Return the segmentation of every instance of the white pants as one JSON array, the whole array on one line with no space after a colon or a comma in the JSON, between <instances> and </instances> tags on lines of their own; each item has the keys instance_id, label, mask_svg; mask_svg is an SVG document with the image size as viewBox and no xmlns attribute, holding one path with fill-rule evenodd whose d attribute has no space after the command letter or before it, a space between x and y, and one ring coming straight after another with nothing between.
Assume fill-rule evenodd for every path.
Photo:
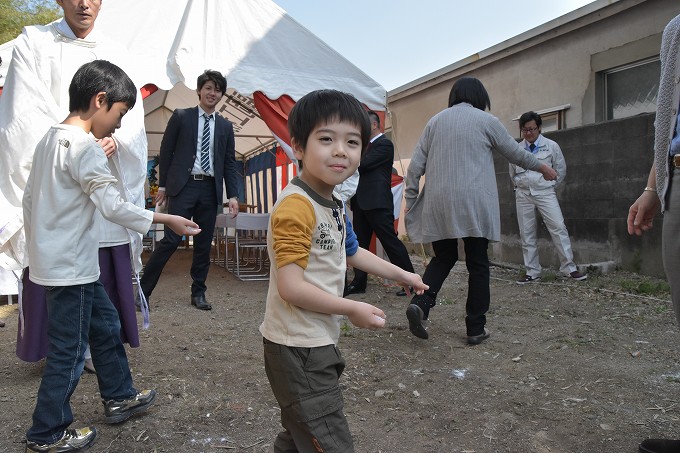
<instances>
[{"instance_id":1,"label":"white pants","mask_svg":"<svg viewBox=\"0 0 680 453\"><path fill-rule=\"evenodd\" d=\"M554 190L536 196L517 189L516 194L516 207L524 260L527 275L535 278L541 275L542 270L539 260L537 245L537 223L535 211L537 208L543 219L555 245L561 263L560 272L567 275L578 269L573 260L573 255L570 241L563 216Z\"/></svg>"}]
</instances>

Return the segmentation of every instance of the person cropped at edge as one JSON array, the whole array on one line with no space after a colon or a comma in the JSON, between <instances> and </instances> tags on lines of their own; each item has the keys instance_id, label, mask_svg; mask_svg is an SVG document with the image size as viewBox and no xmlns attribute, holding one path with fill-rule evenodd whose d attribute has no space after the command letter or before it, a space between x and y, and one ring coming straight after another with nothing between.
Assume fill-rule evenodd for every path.
<instances>
[{"instance_id":1,"label":"person cropped at edge","mask_svg":"<svg viewBox=\"0 0 680 453\"><path fill-rule=\"evenodd\" d=\"M435 303L437 294L446 278L458 259L457 239L462 239L465 247L466 266L469 272L466 317L467 343L478 344L490 336L486 326L486 314L490 303L488 242L500 240L500 211L492 152L498 152L511 162L539 171L547 181L558 177L555 171L518 145L498 119L485 111L491 106L487 91L479 80L471 77L463 77L455 82L450 92L448 107L429 120L415 149L407 172L405 188L407 234L414 243L432 243L434 256L426 268L423 280L430 288L422 295L414 296L406 312L411 333L423 339L429 338L423 323ZM424 174L425 183L421 192L418 182Z\"/></svg>"},{"instance_id":2,"label":"person cropped at edge","mask_svg":"<svg viewBox=\"0 0 680 453\"><path fill-rule=\"evenodd\" d=\"M349 222L345 223L342 202L333 196L334 188L355 172L368 139L370 128L367 115L361 104L351 95L333 90L319 90L303 96L291 110L288 122L292 146L302 172L281 193L272 211L267 237L267 246L272 266L264 319L260 327L263 336L265 371L280 408L283 429L274 441L274 452L329 453L350 453L354 451L353 442L343 410L343 398L338 382L346 364L337 347L340 331L340 321L345 314L356 327L379 328L384 326L386 316L382 310L369 304L342 298L346 261L363 270L410 285L420 294L426 287L418 275L403 270L359 247Z\"/></svg>"},{"instance_id":3,"label":"person cropped at edge","mask_svg":"<svg viewBox=\"0 0 680 453\"><path fill-rule=\"evenodd\" d=\"M394 227L394 203L391 188L391 181L394 158L394 144L381 132L379 116L374 112L369 111L369 119L371 123L370 143L363 155L358 169L360 176L356 193L351 200L354 229L361 248L368 249L374 232L392 263L409 272L415 271L405 246L398 237ZM344 295L365 292L367 284L367 274L359 269L355 269L353 281L345 288Z\"/></svg>"},{"instance_id":4,"label":"person cropped at edge","mask_svg":"<svg viewBox=\"0 0 680 453\"><path fill-rule=\"evenodd\" d=\"M109 136L120 126L123 117L136 103L136 87L123 70L107 61L96 60L82 66L75 74L69 88L69 115L62 122L51 127L36 147L35 156L23 196L23 212L32 282L45 286L48 310L47 332L49 348L33 414L33 423L26 435L26 452L61 452L80 451L95 442L96 430L92 427L78 429L68 428L74 417L69 403L84 367L84 349L89 342L94 364L98 371L97 381L104 406L106 423L121 423L136 413L146 410L154 401L156 392L152 390L138 391L134 388L125 349L120 339L120 320L100 281L97 245L99 232L94 226L96 209L106 218L141 233L147 232L153 222L164 223L183 235L199 232L198 225L181 217L151 212L124 200L116 187L116 180L109 170L106 157L97 139Z\"/></svg>"},{"instance_id":5,"label":"person cropped at edge","mask_svg":"<svg viewBox=\"0 0 680 453\"><path fill-rule=\"evenodd\" d=\"M0 172L0 225L4 225L0 238L4 262L15 261L17 269L24 267L25 249L21 200L33 159L35 146L49 128L68 115L68 88L73 75L82 64L97 58L113 61L126 68L130 65L126 53L115 41L96 31L95 23L102 4L102 0L58 0L65 17L48 25L27 26L17 39L3 92L0 99L0 168L9 170ZM121 319L121 340L134 348L140 345L131 275L133 259L135 273L141 271L141 235L104 219L97 212L101 280ZM108 158L108 165L118 182L118 190L126 200L144 208L144 185L146 173L147 147L143 108L131 111L124 125L111 137L106 137L99 141ZM47 356L47 312L43 287L31 283L28 269L24 272L21 312L17 334L16 354L22 361L34 362Z\"/></svg>"},{"instance_id":6,"label":"person cropped at edge","mask_svg":"<svg viewBox=\"0 0 680 453\"><path fill-rule=\"evenodd\" d=\"M586 280L587 276L579 272L573 260L573 254L568 233L555 190L564 182L566 175L566 164L562 151L557 143L541 135L542 117L531 110L521 115L519 121L519 127L524 139L520 144L526 151L533 154L536 158L554 168L558 175L555 181L546 181L538 171L525 169L513 163L509 163L509 173L514 186L517 214L526 274L516 282L520 284L532 283L540 280L542 270L538 256L536 209L539 211L551 236L560 260L560 272L576 281Z\"/></svg>"},{"instance_id":7,"label":"person cropped at edge","mask_svg":"<svg viewBox=\"0 0 680 453\"><path fill-rule=\"evenodd\" d=\"M673 306L677 322L680 324L680 139L680 14L669 21L663 32L660 53L661 74L657 99L657 110L655 122L654 161L649 173L647 184L639 198L630 206L627 222L628 234L641 235L653 226L653 220L660 209L663 214L662 245L663 264L670 287ZM674 453L680 451L680 440L666 439L646 439L639 446L639 453Z\"/></svg>"},{"instance_id":8,"label":"person cropped at edge","mask_svg":"<svg viewBox=\"0 0 680 453\"><path fill-rule=\"evenodd\" d=\"M209 310L213 307L206 300L206 281L210 265L210 251L217 214L222 212L223 194L223 180L229 199L229 211L234 218L238 215L239 207L237 195L238 190L235 157L235 138L232 124L214 110L227 90L227 79L217 71L207 70L197 78L197 91L199 102L197 107L175 110L169 120L161 143L159 165L159 190L156 197L157 206L167 203L167 212L193 219L202 226L202 232L194 237L193 246L191 304L200 310ZM165 234L146 263L141 281L142 292L148 300L158 282L164 267L181 242L181 236L166 228Z\"/></svg>"}]
</instances>

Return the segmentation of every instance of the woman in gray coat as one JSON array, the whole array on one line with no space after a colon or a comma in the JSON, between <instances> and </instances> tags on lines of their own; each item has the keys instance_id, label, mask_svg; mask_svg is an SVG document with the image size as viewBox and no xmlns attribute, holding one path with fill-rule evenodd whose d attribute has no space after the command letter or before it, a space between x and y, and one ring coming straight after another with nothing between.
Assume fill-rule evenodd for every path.
<instances>
[{"instance_id":1,"label":"woman in gray coat","mask_svg":"<svg viewBox=\"0 0 680 453\"><path fill-rule=\"evenodd\" d=\"M422 295L415 295L406 311L410 330L416 336L427 340L429 334L421 322L428 318L430 308L435 305L436 295L458 258L457 238L463 239L469 277L466 310L467 343L475 345L489 338L489 331L485 328L487 312L490 304L488 242L500 240L500 213L492 152L498 152L511 162L528 169L539 171L546 180L555 180L556 172L520 147L497 118L485 111L491 106L487 91L478 79L466 76L456 81L450 93L448 108L434 116L427 124L412 157L407 174L405 191L406 209L406 228L411 241L418 243L432 243L435 256L426 268L423 280L430 288ZM419 190L419 181L424 174L425 180L423 188Z\"/></svg>"}]
</instances>

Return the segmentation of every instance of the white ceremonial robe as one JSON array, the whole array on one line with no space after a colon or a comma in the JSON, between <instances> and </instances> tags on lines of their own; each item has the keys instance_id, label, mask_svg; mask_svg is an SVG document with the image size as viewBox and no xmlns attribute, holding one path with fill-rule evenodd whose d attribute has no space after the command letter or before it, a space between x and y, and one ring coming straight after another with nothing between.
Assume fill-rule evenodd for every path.
<instances>
[{"instance_id":1,"label":"white ceremonial robe","mask_svg":"<svg viewBox=\"0 0 680 453\"><path fill-rule=\"evenodd\" d=\"M128 53L112 40L104 39L93 30L84 40L76 37L62 19L48 25L26 27L17 39L0 102L0 214L0 266L6 269L22 269L28 265L22 213L22 200L36 145L52 125L63 121L69 113L68 87L74 74L81 65L96 59L108 60L122 67L139 87L140 82L131 71L132 65L127 63ZM144 186L146 178L147 140L144 125L144 111L140 94L134 108L123 118L122 125L113 135L119 149L109 160L109 167L118 180L118 188L127 200L144 208ZM97 222L100 229L100 246L111 246L131 242L135 271L141 270L141 235L99 218Z\"/></svg>"}]
</instances>

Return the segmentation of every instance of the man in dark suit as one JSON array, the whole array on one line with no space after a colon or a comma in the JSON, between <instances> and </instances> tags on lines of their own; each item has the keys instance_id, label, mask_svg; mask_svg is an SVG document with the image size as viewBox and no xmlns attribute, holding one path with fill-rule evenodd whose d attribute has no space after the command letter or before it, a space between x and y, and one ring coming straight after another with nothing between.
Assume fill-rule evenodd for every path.
<instances>
[{"instance_id":1,"label":"man in dark suit","mask_svg":"<svg viewBox=\"0 0 680 453\"><path fill-rule=\"evenodd\" d=\"M415 272L404 244L399 239L394 228L394 209L393 196L391 190L391 177L394 158L394 147L392 142L381 133L380 126L380 117L373 111L368 113L371 123L371 135L370 142L363 156L358 170L360 175L356 193L351 200L351 205L353 216L353 226L359 242L360 247L368 249L374 231L390 260L393 264L409 272ZM350 284L345 288L344 295L356 293L364 293L367 285L367 274L361 270L355 269L354 278ZM397 295L405 295L405 291L400 291Z\"/></svg>"},{"instance_id":2,"label":"man in dark suit","mask_svg":"<svg viewBox=\"0 0 680 453\"><path fill-rule=\"evenodd\" d=\"M202 231L192 239L194 248L191 275L193 281L191 289L191 304L202 310L209 310L213 307L205 299L206 281L210 263L210 251L217 213L222 212L224 180L229 200L229 211L234 217L238 214L237 177L235 162L235 143L233 125L214 111L225 92L227 83L225 77L217 71L207 70L197 78L197 90L199 103L197 107L175 110L168 123L161 143L159 165L159 189L156 199L157 207L167 203L168 213L194 219ZM148 300L160 277L163 268L178 246L182 238L166 227L165 234L146 264L141 282L142 291Z\"/></svg>"}]
</instances>

